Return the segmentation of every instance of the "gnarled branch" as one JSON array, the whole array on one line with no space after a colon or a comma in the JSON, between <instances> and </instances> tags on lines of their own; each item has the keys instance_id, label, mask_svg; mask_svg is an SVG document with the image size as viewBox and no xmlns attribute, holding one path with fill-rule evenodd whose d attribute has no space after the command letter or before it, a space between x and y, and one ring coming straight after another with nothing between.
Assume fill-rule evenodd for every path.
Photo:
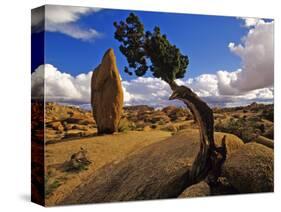
<instances>
[{"instance_id":1,"label":"gnarled branch","mask_svg":"<svg viewBox=\"0 0 281 212\"><path fill-rule=\"evenodd\" d=\"M200 149L195 160L194 160L190 174L189 183L193 184L205 179L210 183L215 183L220 173L221 166L226 158L225 137L223 139L223 147L217 148L214 142L214 125L213 112L211 108L189 88L184 86L179 86L173 81L169 83L173 93L169 99L177 99L183 101L186 105L191 111L199 125L200 135Z\"/></svg>"}]
</instances>

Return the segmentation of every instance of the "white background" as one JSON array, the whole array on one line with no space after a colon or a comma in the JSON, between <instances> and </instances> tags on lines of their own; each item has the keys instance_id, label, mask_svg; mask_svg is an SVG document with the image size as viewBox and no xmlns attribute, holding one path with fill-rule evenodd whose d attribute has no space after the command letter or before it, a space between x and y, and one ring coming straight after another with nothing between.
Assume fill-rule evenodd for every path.
<instances>
[{"instance_id":1,"label":"white background","mask_svg":"<svg viewBox=\"0 0 281 212\"><path fill-rule=\"evenodd\" d=\"M30 202L30 78L30 9L45 4L59 4L103 7L108 8L119 8L130 9L179 12L202 14L275 18L275 121L275 194L240 195L236 196L213 197L178 200L168 200L124 203L55 207L48 210L58 211L62 210L75 211L79 210L92 211L153 211L199 211L218 211L222 210L229 211L276 211L281 202L280 187L280 131L280 97L280 42L281 34L280 29L281 11L277 0L256 1L248 0L207 0L203 1L193 0L175 0L169 1L159 0L56 0L18 0L2 0L0 8L0 59L0 108L0 211L17 211L21 210L32 211L44 210L44 208Z\"/></svg>"}]
</instances>

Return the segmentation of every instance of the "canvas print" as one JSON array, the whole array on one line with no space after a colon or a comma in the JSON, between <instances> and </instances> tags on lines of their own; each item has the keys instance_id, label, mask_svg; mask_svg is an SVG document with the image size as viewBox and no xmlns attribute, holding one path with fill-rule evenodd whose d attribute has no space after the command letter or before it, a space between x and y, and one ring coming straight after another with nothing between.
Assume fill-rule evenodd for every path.
<instances>
[{"instance_id":1,"label":"canvas print","mask_svg":"<svg viewBox=\"0 0 281 212\"><path fill-rule=\"evenodd\" d=\"M216 16L145 11L136 11L51 5L46 5L32 10L32 58L31 69L32 91L32 118L31 122L32 138L32 201L47 206L89 203L101 203L174 198L184 198L267 192L274 192L274 20L265 18Z\"/></svg>"}]
</instances>

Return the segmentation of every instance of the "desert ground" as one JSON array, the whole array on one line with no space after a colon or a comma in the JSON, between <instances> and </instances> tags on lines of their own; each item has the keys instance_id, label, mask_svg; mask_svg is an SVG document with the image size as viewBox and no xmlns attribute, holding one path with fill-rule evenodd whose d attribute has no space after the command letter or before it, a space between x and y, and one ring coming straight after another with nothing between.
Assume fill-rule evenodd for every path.
<instances>
[{"instance_id":1,"label":"desert ground","mask_svg":"<svg viewBox=\"0 0 281 212\"><path fill-rule=\"evenodd\" d=\"M46 183L47 187L47 205L51 205L56 203L66 196L68 194L77 186L86 181L90 174L104 165L113 161L117 162L125 158L137 150L156 142L171 136L171 133L158 130L148 132L134 131L123 133L117 133L113 135L97 136L87 138L75 139L71 139L64 142L60 142L56 144L51 144L46 146L45 154L46 160L45 158L47 177ZM64 162L70 158L72 154L79 151L81 146L82 147L87 150L87 156L91 163L86 169L75 171L64 171Z\"/></svg>"},{"instance_id":2,"label":"desert ground","mask_svg":"<svg viewBox=\"0 0 281 212\"><path fill-rule=\"evenodd\" d=\"M138 170L146 170L146 175L140 172L141 179L134 179L132 184L128 173L124 171L116 174L124 177L124 181L128 180L126 188L122 187L112 191L112 199L102 197L91 202L111 201L157 198L176 196L179 191L165 189L165 186L172 188L176 185L179 189L186 185L172 184L163 185L162 181L172 177L173 182L177 182L180 170L188 170L198 150L197 143L199 139L198 127L188 109L171 106L157 110L147 105L124 107L121 121L118 128L118 132L111 135L97 135L97 128L91 112L74 106L68 106L50 102L45 105L45 189L46 205L55 205L63 203L72 203L76 201L79 195L85 191L85 184L90 188L97 188L96 190L101 192L105 190L100 185L104 184L104 175L110 180L112 176L107 173L110 168L117 166L116 170L123 169L131 160ZM265 147L265 152L261 149L262 154L268 154L273 157L273 140L274 136L273 117L273 105L267 105L254 103L248 106L232 108L213 108L215 123L215 142L219 146L223 135L227 135L228 157L237 150L244 149L240 146L246 146L250 144L249 148L257 149ZM212 188L208 195L243 193L246 186L241 190L241 186L236 184L230 172L226 170L227 181L222 177L223 186ZM142 182L136 183L146 177L157 178L158 182L153 184L162 183L161 189L155 186L156 196L144 194L147 188L143 188L141 196L130 196L129 188L141 190ZM167 173L166 179L156 175L158 168L165 166ZM191 189L192 191L185 191L179 197L203 196ZM72 159L79 154L82 155L82 163L75 164ZM143 161L147 160L146 165L136 159L141 157ZM85 195L83 196L90 201L94 197ZM245 193L252 192L251 184ZM233 154L233 158L244 156L242 151L242 156ZM236 165L231 161L226 165ZM121 195L124 190L126 197ZM171 159L166 161L165 156ZM204 189L205 185L199 185ZM132 195L138 195L137 191ZM84 158L87 163L83 163ZM151 174L150 170L155 170ZM185 196L186 192L190 194ZM261 190L253 190L258 192Z\"/></svg>"}]
</instances>

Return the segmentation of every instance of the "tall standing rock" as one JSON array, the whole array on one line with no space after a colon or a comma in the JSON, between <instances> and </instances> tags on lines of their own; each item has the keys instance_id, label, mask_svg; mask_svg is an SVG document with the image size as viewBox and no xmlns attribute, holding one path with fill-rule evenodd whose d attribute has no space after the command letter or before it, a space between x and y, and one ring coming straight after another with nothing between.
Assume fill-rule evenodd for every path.
<instances>
[{"instance_id":1,"label":"tall standing rock","mask_svg":"<svg viewBox=\"0 0 281 212\"><path fill-rule=\"evenodd\" d=\"M91 102L93 111L93 115L96 122L99 134L108 134L116 132L118 127L119 122L122 114L123 102L123 92L119 72L116 64L116 60L115 55L113 49L109 48L106 52L103 57L101 64L95 69L92 76L91 87Z\"/></svg>"}]
</instances>

